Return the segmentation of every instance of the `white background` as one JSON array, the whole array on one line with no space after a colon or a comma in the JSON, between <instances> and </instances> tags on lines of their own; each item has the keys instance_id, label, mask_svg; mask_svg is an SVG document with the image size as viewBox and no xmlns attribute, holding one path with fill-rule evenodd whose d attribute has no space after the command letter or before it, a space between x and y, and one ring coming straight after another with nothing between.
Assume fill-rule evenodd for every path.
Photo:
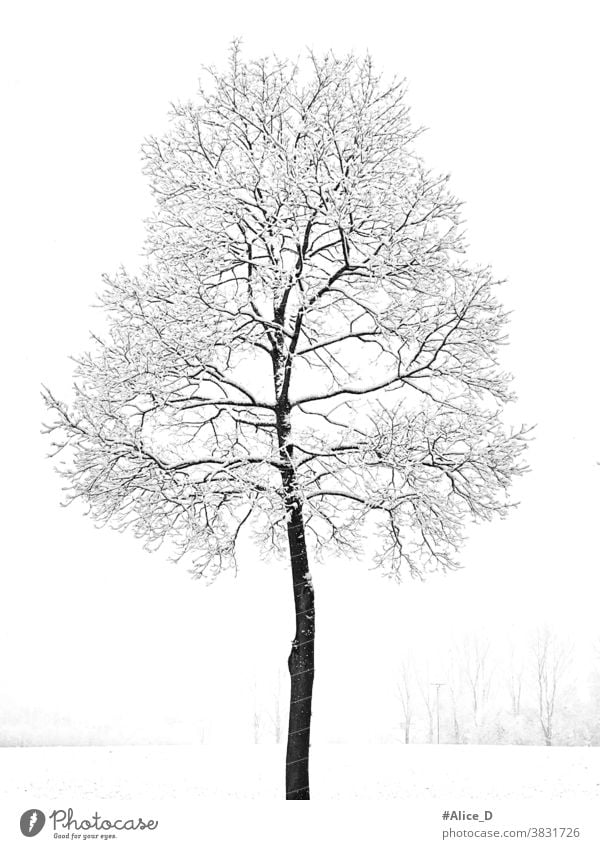
<instances>
[{"instance_id":1,"label":"white background","mask_svg":"<svg viewBox=\"0 0 600 849\"><path fill-rule=\"evenodd\" d=\"M515 375L520 402L510 411L510 420L538 425L529 454L531 473L514 489L521 506L507 520L476 528L464 553L462 572L397 586L361 564L327 563L314 567L319 638L313 740L364 739L395 724L391 677L407 643L431 643L433 653L461 633L526 635L539 622L573 637L582 657L598 634L598 512L600 480L598 377L598 212L597 39L593 2L398 2L204 3L172 2L12 3L5 10L1 48L4 128L2 132L2 480L3 514L0 641L0 706L37 725L62 721L120 735L158 742L178 734L226 741L250 739L253 693L268 699L279 669L284 672L292 625L290 578L283 564L244 562L237 579L225 574L210 588L191 581L184 569L142 552L138 541L97 528L76 508L60 509L60 482L44 456L48 447L40 435L40 382L67 396L72 365L67 357L86 349L89 329L101 327L101 316L91 308L103 272L140 263L144 217L151 207L138 152L144 136L164 131L169 102L193 96L201 64L223 64L231 38L242 35L246 54L297 56L307 48L370 51L381 70L407 77L414 122L430 128L418 145L429 166L451 174L453 191L464 201L472 257L507 279L503 301L514 311L505 362Z\"/></svg>"}]
</instances>

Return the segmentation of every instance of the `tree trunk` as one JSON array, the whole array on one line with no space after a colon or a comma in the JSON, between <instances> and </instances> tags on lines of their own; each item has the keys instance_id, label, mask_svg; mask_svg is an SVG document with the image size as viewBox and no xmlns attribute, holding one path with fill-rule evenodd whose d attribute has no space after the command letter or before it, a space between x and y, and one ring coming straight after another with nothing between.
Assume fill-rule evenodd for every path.
<instances>
[{"instance_id":1,"label":"tree trunk","mask_svg":"<svg viewBox=\"0 0 600 849\"><path fill-rule=\"evenodd\" d=\"M286 800L310 800L309 763L310 729L314 672L314 646L315 624L314 593L308 561L302 503L294 465L294 449L291 437L291 408L288 395L293 350L283 357L284 344L282 332L276 332L277 343L272 354L275 394L277 399L276 412L278 446L281 463L281 477L287 515L287 526L296 620L295 633L288 661L291 682L286 769ZM274 314L276 323L282 328L284 321L284 306L280 305Z\"/></svg>"},{"instance_id":2,"label":"tree trunk","mask_svg":"<svg viewBox=\"0 0 600 849\"><path fill-rule=\"evenodd\" d=\"M457 716L455 713L453 721L454 727L454 735L455 743L460 743L460 730Z\"/></svg>"},{"instance_id":3,"label":"tree trunk","mask_svg":"<svg viewBox=\"0 0 600 849\"><path fill-rule=\"evenodd\" d=\"M433 719L433 714L427 706L428 718L429 722L428 733L428 743L431 744L433 743L434 734Z\"/></svg>"},{"instance_id":4,"label":"tree trunk","mask_svg":"<svg viewBox=\"0 0 600 849\"><path fill-rule=\"evenodd\" d=\"M295 501L290 507L287 529L291 562L296 619L296 631L288 661L291 681L290 707L286 764L286 800L309 800L309 761L310 729L314 672L314 645L315 625L314 592L310 576L301 506Z\"/></svg>"}]
</instances>

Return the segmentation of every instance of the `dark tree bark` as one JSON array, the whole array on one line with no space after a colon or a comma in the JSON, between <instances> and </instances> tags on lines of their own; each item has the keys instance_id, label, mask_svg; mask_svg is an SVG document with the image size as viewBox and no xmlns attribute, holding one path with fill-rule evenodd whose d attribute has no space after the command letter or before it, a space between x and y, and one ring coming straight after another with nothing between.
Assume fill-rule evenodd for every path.
<instances>
[{"instance_id":1,"label":"dark tree bark","mask_svg":"<svg viewBox=\"0 0 600 849\"><path fill-rule=\"evenodd\" d=\"M314 677L314 645L315 625L314 592L308 570L308 562L301 506L296 503L291 509L287 528L291 561L296 620L296 631L288 661L291 683L289 720L286 765L286 800L310 800L309 781L309 755L313 681Z\"/></svg>"},{"instance_id":2,"label":"dark tree bark","mask_svg":"<svg viewBox=\"0 0 600 849\"><path fill-rule=\"evenodd\" d=\"M288 663L291 684L286 765L286 800L310 800L309 763L310 729L314 670L315 603L312 581L310 576L302 507L293 462L293 447L290 443L290 412L289 407L285 401L279 405L277 418L279 449L282 463L281 476L288 518L287 529L293 588L296 624L294 637Z\"/></svg>"},{"instance_id":3,"label":"dark tree bark","mask_svg":"<svg viewBox=\"0 0 600 849\"><path fill-rule=\"evenodd\" d=\"M293 356L299 337L303 314L302 308L298 313L291 342L287 351L283 334L287 296L285 294L274 313L276 329L272 336L273 345L272 358L276 408L276 423L282 485L287 514L287 532L291 566L296 623L294 639L288 661L291 685L286 764L286 800L309 800L309 757L314 669L315 606L314 591L309 569L301 495L295 470L289 395Z\"/></svg>"}]
</instances>

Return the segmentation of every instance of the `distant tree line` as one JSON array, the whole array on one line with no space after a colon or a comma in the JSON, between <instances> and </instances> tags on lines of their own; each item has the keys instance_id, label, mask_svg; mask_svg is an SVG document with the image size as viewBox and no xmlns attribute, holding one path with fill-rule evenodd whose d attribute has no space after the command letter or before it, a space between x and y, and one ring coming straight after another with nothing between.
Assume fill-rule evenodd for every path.
<instances>
[{"instance_id":1,"label":"distant tree line","mask_svg":"<svg viewBox=\"0 0 600 849\"><path fill-rule=\"evenodd\" d=\"M517 646L509 640L495 642L479 637L467 637L449 647L444 658L437 657L433 666L426 656L408 650L403 653L398 667L397 684L398 708L397 738L406 743L433 743L438 742L459 744L596 745L600 744L600 651L597 647L586 660L577 656L571 643L546 628L541 628Z\"/></svg>"}]
</instances>

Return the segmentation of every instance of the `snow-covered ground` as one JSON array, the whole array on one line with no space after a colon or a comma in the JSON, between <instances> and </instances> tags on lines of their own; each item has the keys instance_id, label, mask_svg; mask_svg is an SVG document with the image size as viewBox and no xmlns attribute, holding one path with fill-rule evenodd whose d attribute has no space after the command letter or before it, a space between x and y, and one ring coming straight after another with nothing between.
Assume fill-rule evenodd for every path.
<instances>
[{"instance_id":1,"label":"snow-covered ground","mask_svg":"<svg viewBox=\"0 0 600 849\"><path fill-rule=\"evenodd\" d=\"M497 746L376 745L366 746L327 745L311 749L312 799L316 800L441 800L465 804L470 798L590 801L600 799L600 749L591 748L561 748ZM232 749L206 745L198 746L48 747L0 749L0 796L22 794L24 798L59 802L69 797L85 800L178 800L196 799L277 801L282 798L285 752L283 747L273 745L243 746Z\"/></svg>"},{"instance_id":2,"label":"snow-covered ground","mask_svg":"<svg viewBox=\"0 0 600 849\"><path fill-rule=\"evenodd\" d=\"M469 828L505 829L546 827L578 829L578 839L550 839L551 845L595 849L600 845L598 802L600 795L600 749L493 746L379 745L353 747L338 745L315 745L312 751L312 805L299 810L283 803L285 747L281 746L164 746L0 748L0 849L18 849L24 845L19 825L22 814L36 808L46 813L46 824L35 845L57 845L56 838L88 840L120 839L119 846L142 846L146 849L234 849L241 846L251 849L304 849L308 846L339 845L349 849L433 849L463 842L475 849L493 845L532 846L527 838L487 839L466 835ZM51 812L71 809L80 821L97 813L112 820L142 817L159 823L156 830L99 833L71 831L50 821ZM441 815L446 811L479 812L480 823L446 819ZM491 812L491 821L483 821L483 811Z\"/></svg>"}]
</instances>

